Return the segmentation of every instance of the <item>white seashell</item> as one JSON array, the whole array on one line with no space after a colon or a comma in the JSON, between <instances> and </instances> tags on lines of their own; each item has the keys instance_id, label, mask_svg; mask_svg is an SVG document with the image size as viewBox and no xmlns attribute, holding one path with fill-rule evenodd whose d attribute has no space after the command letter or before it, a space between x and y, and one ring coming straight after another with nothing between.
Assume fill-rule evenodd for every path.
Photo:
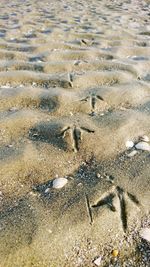
<instances>
[{"instance_id":1,"label":"white seashell","mask_svg":"<svg viewBox=\"0 0 150 267\"><path fill-rule=\"evenodd\" d=\"M102 258L101 256L97 258L94 262L94 263L96 266L100 266Z\"/></svg>"},{"instance_id":2,"label":"white seashell","mask_svg":"<svg viewBox=\"0 0 150 267\"><path fill-rule=\"evenodd\" d=\"M137 150L134 150L127 155L128 157L132 157L136 155L138 153Z\"/></svg>"},{"instance_id":3,"label":"white seashell","mask_svg":"<svg viewBox=\"0 0 150 267\"><path fill-rule=\"evenodd\" d=\"M126 148L128 149L133 147L134 145L133 141L126 141Z\"/></svg>"},{"instance_id":4,"label":"white seashell","mask_svg":"<svg viewBox=\"0 0 150 267\"><path fill-rule=\"evenodd\" d=\"M63 187L67 184L68 180L65 178L55 178L57 179L53 180L53 188L58 189L62 188Z\"/></svg>"},{"instance_id":5,"label":"white seashell","mask_svg":"<svg viewBox=\"0 0 150 267\"><path fill-rule=\"evenodd\" d=\"M140 141L149 142L149 137L145 135L144 135L140 137Z\"/></svg>"},{"instance_id":6,"label":"white seashell","mask_svg":"<svg viewBox=\"0 0 150 267\"><path fill-rule=\"evenodd\" d=\"M150 151L150 145L148 143L144 142L140 142L135 145L136 149L148 151Z\"/></svg>"},{"instance_id":7,"label":"white seashell","mask_svg":"<svg viewBox=\"0 0 150 267\"><path fill-rule=\"evenodd\" d=\"M150 228L143 228L142 230L141 228L140 235L141 237L146 240L150 242Z\"/></svg>"}]
</instances>

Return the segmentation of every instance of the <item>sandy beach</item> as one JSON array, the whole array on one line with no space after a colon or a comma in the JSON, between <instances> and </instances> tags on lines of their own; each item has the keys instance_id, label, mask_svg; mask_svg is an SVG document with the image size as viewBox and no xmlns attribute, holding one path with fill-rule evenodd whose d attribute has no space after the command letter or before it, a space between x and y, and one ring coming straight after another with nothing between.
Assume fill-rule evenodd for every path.
<instances>
[{"instance_id":1,"label":"sandy beach","mask_svg":"<svg viewBox=\"0 0 150 267\"><path fill-rule=\"evenodd\" d=\"M0 7L0 267L146 267L150 266L150 240L143 233L144 229L150 229L150 1L138 0L90 0L42 0L18 0L10 1L0 0Z\"/></svg>"}]
</instances>

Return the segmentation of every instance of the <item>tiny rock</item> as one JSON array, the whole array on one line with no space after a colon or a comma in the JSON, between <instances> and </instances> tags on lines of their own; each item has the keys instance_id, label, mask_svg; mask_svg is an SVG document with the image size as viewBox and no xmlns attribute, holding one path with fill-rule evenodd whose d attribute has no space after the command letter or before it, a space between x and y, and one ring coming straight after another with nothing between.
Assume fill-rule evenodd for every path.
<instances>
[{"instance_id":1,"label":"tiny rock","mask_svg":"<svg viewBox=\"0 0 150 267\"><path fill-rule=\"evenodd\" d=\"M150 242L150 228L143 228L142 230L141 228L140 235L141 237L149 242Z\"/></svg>"},{"instance_id":2,"label":"tiny rock","mask_svg":"<svg viewBox=\"0 0 150 267\"><path fill-rule=\"evenodd\" d=\"M18 108L16 107L12 107L8 110L11 112L13 112L14 110L14 112L18 110Z\"/></svg>"},{"instance_id":3,"label":"tiny rock","mask_svg":"<svg viewBox=\"0 0 150 267\"><path fill-rule=\"evenodd\" d=\"M67 184L68 180L65 178L55 178L57 179L53 180L53 188L58 189L62 188L63 187Z\"/></svg>"},{"instance_id":4,"label":"tiny rock","mask_svg":"<svg viewBox=\"0 0 150 267\"><path fill-rule=\"evenodd\" d=\"M101 256L99 257L95 260L94 259L94 263L96 266L100 266L102 258Z\"/></svg>"},{"instance_id":5,"label":"tiny rock","mask_svg":"<svg viewBox=\"0 0 150 267\"><path fill-rule=\"evenodd\" d=\"M135 145L136 149L140 150L149 151L150 151L150 145L148 143L144 142L140 142Z\"/></svg>"},{"instance_id":6,"label":"tiny rock","mask_svg":"<svg viewBox=\"0 0 150 267\"><path fill-rule=\"evenodd\" d=\"M119 252L118 251L117 249L114 249L112 252L113 257L117 257Z\"/></svg>"},{"instance_id":7,"label":"tiny rock","mask_svg":"<svg viewBox=\"0 0 150 267\"><path fill-rule=\"evenodd\" d=\"M45 193L49 193L50 192L50 188L46 188Z\"/></svg>"},{"instance_id":8,"label":"tiny rock","mask_svg":"<svg viewBox=\"0 0 150 267\"><path fill-rule=\"evenodd\" d=\"M126 148L129 149L133 147L134 145L133 141L126 141Z\"/></svg>"}]
</instances>

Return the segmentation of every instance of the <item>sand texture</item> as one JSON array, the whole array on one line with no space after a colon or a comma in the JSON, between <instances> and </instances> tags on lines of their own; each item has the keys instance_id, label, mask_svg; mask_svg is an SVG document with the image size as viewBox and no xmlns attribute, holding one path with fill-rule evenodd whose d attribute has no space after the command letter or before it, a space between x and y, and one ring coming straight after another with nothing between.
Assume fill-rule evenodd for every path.
<instances>
[{"instance_id":1,"label":"sand texture","mask_svg":"<svg viewBox=\"0 0 150 267\"><path fill-rule=\"evenodd\" d=\"M149 243L144 243L138 234L142 226L149 227L150 199L150 58L150 1L138 0L118 1L104 0L40 0L0 0L0 7L0 267L90 267L95 266L94 259L101 255L100 267L148 267L150 263L150 250ZM60 177L65 178L63 188L54 188L54 179ZM119 251L119 256L113 260L111 250L117 247ZM136 145L142 141L142 149L136 149ZM127 147L132 143L126 141L133 141L133 147Z\"/></svg>"}]
</instances>

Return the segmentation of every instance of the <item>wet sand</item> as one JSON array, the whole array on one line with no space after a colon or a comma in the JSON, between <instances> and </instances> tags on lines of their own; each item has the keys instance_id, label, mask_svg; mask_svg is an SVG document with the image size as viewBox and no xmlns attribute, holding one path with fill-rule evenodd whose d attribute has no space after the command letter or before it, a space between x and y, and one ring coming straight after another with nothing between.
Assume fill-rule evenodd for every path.
<instances>
[{"instance_id":1,"label":"wet sand","mask_svg":"<svg viewBox=\"0 0 150 267\"><path fill-rule=\"evenodd\" d=\"M116 266L148 267L150 260L150 245L140 237L139 232L141 228L150 226L149 214L150 210L150 150L140 150L135 147L141 141L148 146L150 137L150 2L145 0L117 1L88 1L66 1L35 1L7 1L1 0L0 5L0 188L0 267L57 267L86 267L95 266L93 262L98 256L102 256L101 267ZM68 182L62 189L53 189L53 180L59 177L66 177ZM119 256L114 258L111 253L116 247L119 251ZM128 140L133 142L132 149L126 146Z\"/></svg>"}]
</instances>

